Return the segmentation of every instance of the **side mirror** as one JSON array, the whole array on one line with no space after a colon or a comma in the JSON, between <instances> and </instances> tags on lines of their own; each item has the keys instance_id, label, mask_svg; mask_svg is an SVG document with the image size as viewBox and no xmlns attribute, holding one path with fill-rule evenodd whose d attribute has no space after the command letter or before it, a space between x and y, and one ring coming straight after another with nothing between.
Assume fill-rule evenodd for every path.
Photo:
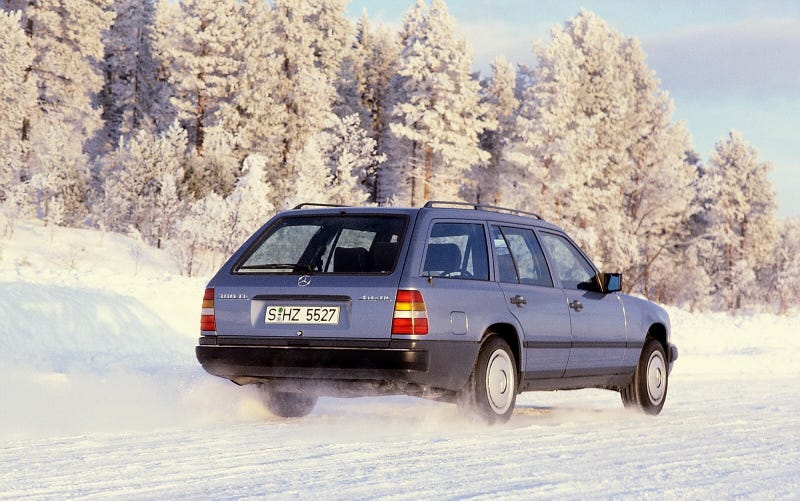
<instances>
[{"instance_id":1,"label":"side mirror","mask_svg":"<svg viewBox=\"0 0 800 501\"><path fill-rule=\"evenodd\" d=\"M622 273L602 273L601 278L603 286L603 292L608 293L618 292L622 290Z\"/></svg>"}]
</instances>

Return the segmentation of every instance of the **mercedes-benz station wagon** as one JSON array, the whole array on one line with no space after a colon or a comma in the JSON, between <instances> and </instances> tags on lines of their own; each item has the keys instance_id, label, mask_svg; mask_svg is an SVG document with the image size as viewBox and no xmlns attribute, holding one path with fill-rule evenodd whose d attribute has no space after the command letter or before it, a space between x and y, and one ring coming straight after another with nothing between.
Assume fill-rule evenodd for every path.
<instances>
[{"instance_id":1,"label":"mercedes-benz station wagon","mask_svg":"<svg viewBox=\"0 0 800 501\"><path fill-rule=\"evenodd\" d=\"M621 293L622 275L601 272L564 231L532 214L498 207L446 202L429 202L422 208L336 207L305 204L275 216L245 242L209 282L202 302L201 335L195 354L206 371L240 385L256 384L268 409L278 416L297 417L310 413L318 397L402 394L455 402L463 413L488 423L508 421L520 391L601 388L619 392L623 403L653 415L661 412L667 393L668 377L678 352L671 343L668 313L651 302Z\"/></svg>"}]
</instances>

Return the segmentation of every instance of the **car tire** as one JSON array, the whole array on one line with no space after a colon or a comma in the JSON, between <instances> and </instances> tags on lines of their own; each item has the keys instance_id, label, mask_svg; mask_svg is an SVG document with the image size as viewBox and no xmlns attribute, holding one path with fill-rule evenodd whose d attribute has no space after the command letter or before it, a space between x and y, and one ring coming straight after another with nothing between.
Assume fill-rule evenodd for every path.
<instances>
[{"instance_id":1,"label":"car tire","mask_svg":"<svg viewBox=\"0 0 800 501\"><path fill-rule=\"evenodd\" d=\"M488 424L503 423L508 421L513 413L518 387L517 368L514 356L508 344L501 338L495 336L489 338L482 346L475 366L464 388L458 392L456 401L460 412L469 418L478 420Z\"/></svg>"},{"instance_id":2,"label":"car tire","mask_svg":"<svg viewBox=\"0 0 800 501\"><path fill-rule=\"evenodd\" d=\"M271 413L277 416L286 418L303 417L309 414L313 409L317 400L317 396L309 395L300 393L271 391L266 385L259 384L259 393L264 404Z\"/></svg>"},{"instance_id":3,"label":"car tire","mask_svg":"<svg viewBox=\"0 0 800 501\"><path fill-rule=\"evenodd\" d=\"M651 338L646 341L640 356L639 361L630 384L620 390L621 397L625 407L637 409L647 414L656 415L660 413L666 400L668 384L668 363L664 348L660 342Z\"/></svg>"}]
</instances>

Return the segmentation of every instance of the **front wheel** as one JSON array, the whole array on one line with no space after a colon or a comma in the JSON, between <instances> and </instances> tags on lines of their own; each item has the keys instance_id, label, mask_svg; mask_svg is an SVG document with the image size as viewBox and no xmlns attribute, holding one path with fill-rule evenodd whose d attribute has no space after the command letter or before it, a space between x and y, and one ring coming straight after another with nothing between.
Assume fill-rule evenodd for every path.
<instances>
[{"instance_id":1,"label":"front wheel","mask_svg":"<svg viewBox=\"0 0 800 501\"><path fill-rule=\"evenodd\" d=\"M317 397L300 393L282 392L273 391L264 384L259 384L259 393L264 404L270 412L280 417L290 418L293 417L303 417L309 414L313 409L317 401Z\"/></svg>"},{"instance_id":2,"label":"front wheel","mask_svg":"<svg viewBox=\"0 0 800 501\"><path fill-rule=\"evenodd\" d=\"M468 417L474 417L488 424L507 422L513 412L517 391L517 373L515 360L512 351L504 340L498 337L492 337L481 347L476 364L465 387L457 395L457 403L460 411Z\"/></svg>"},{"instance_id":3,"label":"front wheel","mask_svg":"<svg viewBox=\"0 0 800 501\"><path fill-rule=\"evenodd\" d=\"M643 349L632 380L628 386L620 390L621 396L624 406L637 408L647 414L656 415L660 413L664 405L666 399L668 383L668 365L664 349L660 342L654 339L648 339Z\"/></svg>"}]
</instances>

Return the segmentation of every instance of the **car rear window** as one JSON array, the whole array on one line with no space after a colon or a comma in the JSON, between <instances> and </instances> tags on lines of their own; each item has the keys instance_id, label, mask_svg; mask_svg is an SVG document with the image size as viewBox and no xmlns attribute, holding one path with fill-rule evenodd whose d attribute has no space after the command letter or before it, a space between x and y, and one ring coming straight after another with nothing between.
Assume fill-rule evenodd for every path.
<instances>
[{"instance_id":1,"label":"car rear window","mask_svg":"<svg viewBox=\"0 0 800 501\"><path fill-rule=\"evenodd\" d=\"M282 218L268 228L263 235L244 255L234 269L234 273L357 274L389 274L394 271L407 225L407 217L402 215L318 215L314 216L294 216Z\"/></svg>"}]
</instances>

